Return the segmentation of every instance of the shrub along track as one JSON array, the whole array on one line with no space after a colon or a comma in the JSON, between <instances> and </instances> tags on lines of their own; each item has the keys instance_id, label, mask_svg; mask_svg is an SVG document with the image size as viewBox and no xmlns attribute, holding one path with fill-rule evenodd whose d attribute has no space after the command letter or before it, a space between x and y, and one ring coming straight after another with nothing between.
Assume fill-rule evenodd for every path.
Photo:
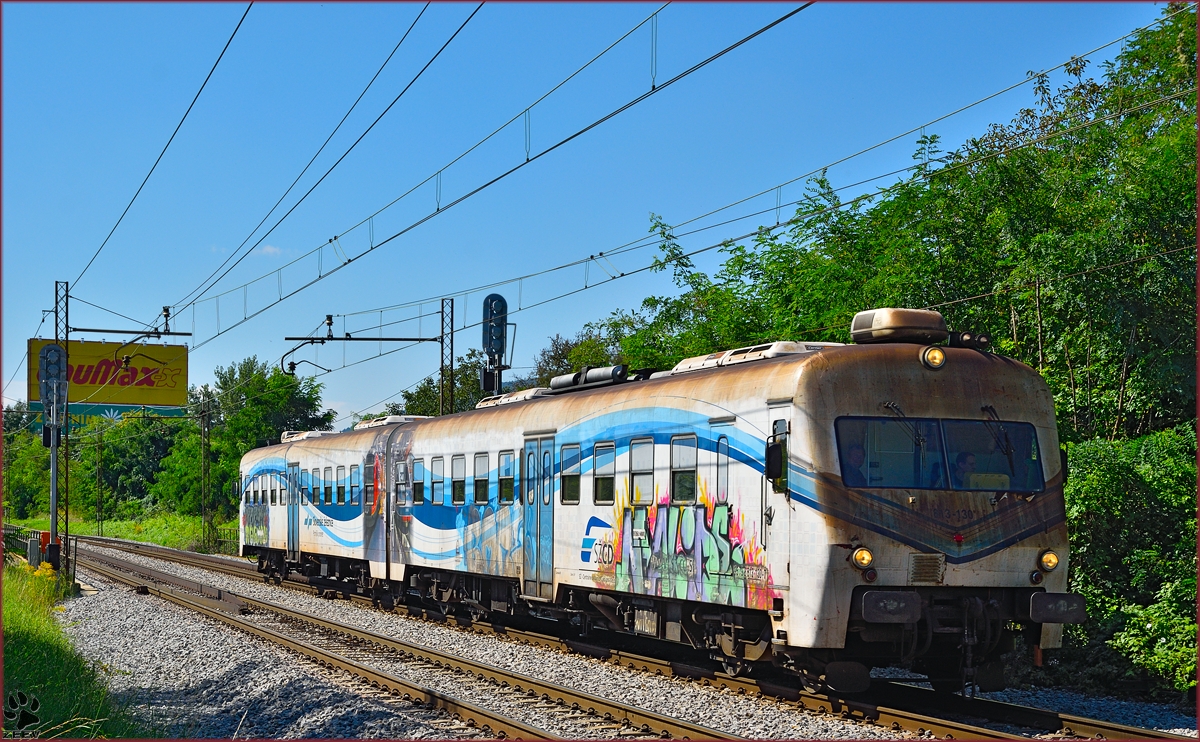
<instances>
[{"instance_id":1,"label":"shrub along track","mask_svg":"<svg viewBox=\"0 0 1200 742\"><path fill-rule=\"evenodd\" d=\"M945 694L899 682L877 682L869 693L850 698L824 693L815 693L774 680L734 677L703 667L626 652L622 650L479 621L458 619L410 609L410 613L444 621L474 633L485 633L546 648L588 655L636 670L687 679L754 697L765 697L792 703L811 713L832 715L918 734L953 739L1017 739L1021 736L934 716L930 713L1020 727L1040 737L1107 739L1196 739L1152 729L1146 729L987 699ZM253 563L181 551L153 545L82 536L80 541L249 579L262 579ZM331 583L292 575L281 586L306 592L332 592ZM372 604L371 598L343 592L349 599Z\"/></svg>"}]
</instances>

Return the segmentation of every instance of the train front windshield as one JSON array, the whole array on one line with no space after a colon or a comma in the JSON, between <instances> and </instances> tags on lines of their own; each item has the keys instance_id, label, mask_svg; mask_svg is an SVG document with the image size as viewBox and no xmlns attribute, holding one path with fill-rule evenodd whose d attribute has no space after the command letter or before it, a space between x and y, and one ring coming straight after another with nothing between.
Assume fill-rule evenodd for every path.
<instances>
[{"instance_id":1,"label":"train front windshield","mask_svg":"<svg viewBox=\"0 0 1200 742\"><path fill-rule=\"evenodd\" d=\"M1045 487L1035 429L1031 424L1011 421L947 420L912 418L840 417L835 424L843 481L847 486L857 488L924 489L979 491L1039 492Z\"/></svg>"}]
</instances>

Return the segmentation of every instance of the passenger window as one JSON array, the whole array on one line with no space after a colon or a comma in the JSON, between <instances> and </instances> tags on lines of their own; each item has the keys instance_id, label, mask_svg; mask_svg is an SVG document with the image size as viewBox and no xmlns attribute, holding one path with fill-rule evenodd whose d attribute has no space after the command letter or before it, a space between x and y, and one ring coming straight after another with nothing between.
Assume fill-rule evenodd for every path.
<instances>
[{"instance_id":1,"label":"passenger window","mask_svg":"<svg viewBox=\"0 0 1200 742\"><path fill-rule=\"evenodd\" d=\"M313 503L317 505L320 505L322 501L321 490L321 484L320 469L314 468L311 473L311 495Z\"/></svg>"},{"instance_id":2,"label":"passenger window","mask_svg":"<svg viewBox=\"0 0 1200 742\"><path fill-rule=\"evenodd\" d=\"M655 497L653 474L653 452L654 448L653 439L631 440L630 449L631 470L630 483L631 501L635 504L653 504Z\"/></svg>"},{"instance_id":3,"label":"passenger window","mask_svg":"<svg viewBox=\"0 0 1200 742\"><path fill-rule=\"evenodd\" d=\"M300 470L300 482L302 503L306 505L310 503L310 472L307 470Z\"/></svg>"},{"instance_id":4,"label":"passenger window","mask_svg":"<svg viewBox=\"0 0 1200 742\"><path fill-rule=\"evenodd\" d=\"M324 503L328 505L333 505L333 469L330 467L324 467L324 477L323 481L324 485Z\"/></svg>"},{"instance_id":5,"label":"passenger window","mask_svg":"<svg viewBox=\"0 0 1200 742\"><path fill-rule=\"evenodd\" d=\"M691 503L696 501L697 438L693 435L673 437L671 441L671 497L673 502L680 503Z\"/></svg>"},{"instance_id":6,"label":"passenger window","mask_svg":"<svg viewBox=\"0 0 1200 742\"><path fill-rule=\"evenodd\" d=\"M580 499L580 445L564 445L561 449L561 503L566 504L578 504Z\"/></svg>"},{"instance_id":7,"label":"passenger window","mask_svg":"<svg viewBox=\"0 0 1200 742\"><path fill-rule=\"evenodd\" d=\"M526 502L531 505L536 503L536 479L535 475L537 462L536 459L536 452L530 451L527 456L525 472L526 494Z\"/></svg>"},{"instance_id":8,"label":"passenger window","mask_svg":"<svg viewBox=\"0 0 1200 742\"><path fill-rule=\"evenodd\" d=\"M435 457L431 459L431 474L432 504L441 506L444 502L444 461L442 457Z\"/></svg>"},{"instance_id":9,"label":"passenger window","mask_svg":"<svg viewBox=\"0 0 1200 742\"><path fill-rule=\"evenodd\" d=\"M613 443L599 443L594 446L593 461L594 478L593 483L593 498L594 504L613 504L615 500L615 447Z\"/></svg>"},{"instance_id":10,"label":"passenger window","mask_svg":"<svg viewBox=\"0 0 1200 742\"><path fill-rule=\"evenodd\" d=\"M511 504L514 500L514 474L514 455L512 451L502 451L499 455L498 477L499 483L499 504Z\"/></svg>"},{"instance_id":11,"label":"passenger window","mask_svg":"<svg viewBox=\"0 0 1200 742\"><path fill-rule=\"evenodd\" d=\"M400 505L406 504L407 496L406 487L408 483L407 476L407 470L408 466L407 462L401 460L397 460L394 465L394 490L395 504ZM368 482L368 489L371 485Z\"/></svg>"},{"instance_id":12,"label":"passenger window","mask_svg":"<svg viewBox=\"0 0 1200 742\"><path fill-rule=\"evenodd\" d=\"M277 488L273 486L270 489L270 505L277 505ZM271 483L274 484L274 482Z\"/></svg>"},{"instance_id":13,"label":"passenger window","mask_svg":"<svg viewBox=\"0 0 1200 742\"><path fill-rule=\"evenodd\" d=\"M364 502L369 502L373 500L374 496L375 488L374 484L375 480L375 472L376 456L369 454L363 468L363 482ZM381 469L381 480L384 473Z\"/></svg>"},{"instance_id":14,"label":"passenger window","mask_svg":"<svg viewBox=\"0 0 1200 742\"><path fill-rule=\"evenodd\" d=\"M359 465L351 465L350 470L350 505L360 505L360 492L361 488L360 469Z\"/></svg>"},{"instance_id":15,"label":"passenger window","mask_svg":"<svg viewBox=\"0 0 1200 742\"><path fill-rule=\"evenodd\" d=\"M340 466L336 469L337 505L346 505L346 470L344 466Z\"/></svg>"},{"instance_id":16,"label":"passenger window","mask_svg":"<svg viewBox=\"0 0 1200 742\"><path fill-rule=\"evenodd\" d=\"M480 454L476 454L474 458L474 470L473 495L475 504L486 504L488 500L489 474L489 455L485 453Z\"/></svg>"},{"instance_id":17,"label":"passenger window","mask_svg":"<svg viewBox=\"0 0 1200 742\"><path fill-rule=\"evenodd\" d=\"M423 459L414 459L411 468L413 475L412 491L413 493L413 505L420 505L424 503L425 497L425 468Z\"/></svg>"},{"instance_id":18,"label":"passenger window","mask_svg":"<svg viewBox=\"0 0 1200 742\"><path fill-rule=\"evenodd\" d=\"M452 456L452 505L458 505L465 504L465 456L461 455Z\"/></svg>"},{"instance_id":19,"label":"passenger window","mask_svg":"<svg viewBox=\"0 0 1200 742\"><path fill-rule=\"evenodd\" d=\"M717 472L716 483L717 487L716 496L716 501L720 503L726 502L728 497L729 477L729 445L727 437L723 436L718 439L717 448Z\"/></svg>"}]
</instances>

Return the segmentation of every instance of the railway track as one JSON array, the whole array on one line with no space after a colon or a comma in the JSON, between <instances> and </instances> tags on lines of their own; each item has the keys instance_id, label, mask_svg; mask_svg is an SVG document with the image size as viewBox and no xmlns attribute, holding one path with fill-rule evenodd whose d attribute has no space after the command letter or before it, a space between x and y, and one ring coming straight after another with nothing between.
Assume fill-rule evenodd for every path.
<instances>
[{"instance_id":1,"label":"railway track","mask_svg":"<svg viewBox=\"0 0 1200 742\"><path fill-rule=\"evenodd\" d=\"M884 726L899 731L950 739L1019 739L1028 736L1116 740L1123 739L1165 739L1192 740L1196 738L992 700L939 693L902 682L876 682L868 694L852 698L816 693L776 681L730 676L708 668L627 652L623 650L480 621L459 621L438 615L432 615L463 630L493 635L559 651L583 654L643 672L681 678L751 696L770 698L796 705L809 712L834 715L859 722ZM173 550L158 546L82 536L82 541L182 564L216 569L226 574L252 579L262 579L252 562L240 564L227 559ZM933 715L929 712L1029 730L1026 735L1013 734ZM329 588L314 584L300 575L286 579L281 585L306 592ZM350 593L350 599L369 604L371 599Z\"/></svg>"},{"instance_id":2,"label":"railway track","mask_svg":"<svg viewBox=\"0 0 1200 742\"><path fill-rule=\"evenodd\" d=\"M569 737L706 739L735 740L743 737L641 709L413 643L395 639L265 601L235 594L129 562L100 556L85 550L77 556L80 565L105 577L160 596L299 653L325 666L343 670L370 682L372 686L444 710L485 733L523 739L559 739L563 737L507 715L427 687L390 672L398 666L418 665L455 678L454 684L480 695L482 690L498 704L517 709L534 703L539 711L561 717L563 726L570 730Z\"/></svg>"}]
</instances>

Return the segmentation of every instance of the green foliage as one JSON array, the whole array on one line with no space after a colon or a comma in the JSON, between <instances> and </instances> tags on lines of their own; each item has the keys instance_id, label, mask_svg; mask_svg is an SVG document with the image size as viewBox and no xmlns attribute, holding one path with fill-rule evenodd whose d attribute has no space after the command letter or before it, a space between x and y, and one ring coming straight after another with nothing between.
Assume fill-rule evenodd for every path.
<instances>
[{"instance_id":1,"label":"green foliage","mask_svg":"<svg viewBox=\"0 0 1200 742\"><path fill-rule=\"evenodd\" d=\"M876 195L843 201L828 177L815 178L786 231L762 231L748 244L726 244L723 265L711 276L696 269L666 224L652 214L651 231L661 239L657 270L671 270L680 295L647 298L636 312L619 312L592 327L619 342L624 359L634 367L669 368L683 358L778 339L848 340L848 325L855 312L880 306L939 307L951 327L990 332L998 351L1040 369L1054 393L1064 440L1140 434L1186 421L1195 407L1196 116L1195 102L1195 10L1190 9L1134 37L1099 82L1085 77L1085 59L1068 64L1067 83L1054 92L1044 77L1035 84L1037 103L950 152L941 152L936 135L921 138L914 156L919 163L910 176Z\"/></svg>"},{"instance_id":2,"label":"green foliage","mask_svg":"<svg viewBox=\"0 0 1200 742\"><path fill-rule=\"evenodd\" d=\"M471 348L464 356L460 356L455 360L454 379L454 412L470 410L488 394L482 390L480 383L480 372L486 361L482 351ZM412 388L401 393L403 400L403 413L391 412L396 408L388 406L388 414L401 414L435 416L440 415L440 381L429 375Z\"/></svg>"},{"instance_id":3,"label":"green foliage","mask_svg":"<svg viewBox=\"0 0 1200 742\"><path fill-rule=\"evenodd\" d=\"M40 722L34 729L42 737L106 737L127 738L151 736L151 732L130 719L108 696L103 678L96 669L75 652L68 639L53 617L56 602L63 597L62 583L45 570L35 571L26 566L5 566L3 580L3 658L4 688L7 693L22 691L37 699Z\"/></svg>"},{"instance_id":4,"label":"green foliage","mask_svg":"<svg viewBox=\"0 0 1200 742\"><path fill-rule=\"evenodd\" d=\"M4 457L4 501L5 511L18 518L41 512L47 512L49 507L49 451L42 446L41 438L30 433L18 431L10 435L6 429Z\"/></svg>"},{"instance_id":5,"label":"green foliage","mask_svg":"<svg viewBox=\"0 0 1200 742\"><path fill-rule=\"evenodd\" d=\"M1088 600L1090 622L1076 631L1076 641L1106 642L1137 666L1182 690L1195 686L1196 626L1196 435L1193 423L1128 441L1089 441L1069 446L1070 474L1065 493L1071 538L1070 587ZM1191 671L1179 662L1190 655Z\"/></svg>"}]
</instances>

